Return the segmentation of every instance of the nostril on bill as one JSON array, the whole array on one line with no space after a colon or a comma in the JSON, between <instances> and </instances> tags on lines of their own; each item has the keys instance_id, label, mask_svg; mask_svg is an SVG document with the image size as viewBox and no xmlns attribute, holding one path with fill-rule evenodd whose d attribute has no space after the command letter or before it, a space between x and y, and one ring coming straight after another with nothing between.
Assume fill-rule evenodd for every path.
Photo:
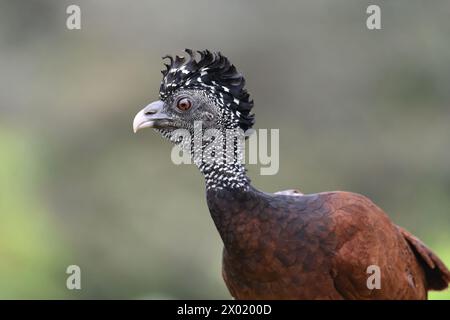
<instances>
[{"instance_id":1,"label":"nostril on bill","mask_svg":"<svg viewBox=\"0 0 450 320\"><path fill-rule=\"evenodd\" d=\"M158 111L156 110L151 109L149 110L148 110L143 114L148 115L152 115L156 113Z\"/></svg>"}]
</instances>

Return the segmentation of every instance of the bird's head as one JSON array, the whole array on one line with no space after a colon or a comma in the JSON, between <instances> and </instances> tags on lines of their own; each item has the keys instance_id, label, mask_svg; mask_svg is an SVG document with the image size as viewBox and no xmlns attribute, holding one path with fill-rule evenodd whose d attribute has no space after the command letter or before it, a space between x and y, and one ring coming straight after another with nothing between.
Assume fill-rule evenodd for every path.
<instances>
[{"instance_id":1,"label":"bird's head","mask_svg":"<svg viewBox=\"0 0 450 320\"><path fill-rule=\"evenodd\" d=\"M166 70L162 71L163 77L159 93L160 99L149 104L136 115L133 122L133 128L135 132L143 128L150 127L154 128L164 136L175 142L172 138L175 130L183 129L193 133L195 123L201 121L202 129L216 129L220 130L231 129L240 129L244 132L251 128L254 122L254 115L250 113L253 103L244 87L245 79L221 52L199 51L195 54L191 50L187 49L188 58L178 56L174 58L167 56L163 59L169 59L169 64L165 64Z\"/></svg>"}]
</instances>

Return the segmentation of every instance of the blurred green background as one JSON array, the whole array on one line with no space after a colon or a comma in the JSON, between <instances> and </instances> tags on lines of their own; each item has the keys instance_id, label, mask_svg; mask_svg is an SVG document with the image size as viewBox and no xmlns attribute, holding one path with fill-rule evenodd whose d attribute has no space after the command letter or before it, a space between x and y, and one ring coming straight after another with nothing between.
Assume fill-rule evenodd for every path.
<instances>
[{"instance_id":1,"label":"blurred green background","mask_svg":"<svg viewBox=\"0 0 450 320\"><path fill-rule=\"evenodd\" d=\"M256 128L280 128L280 172L274 176L260 176L257 165L249 166L254 185L266 191L296 188L308 193L330 190L349 190L367 195L390 215L394 221L420 237L450 266L450 1L383 1L220 1L2 1L0 8L0 298L230 298L221 278L221 242L207 210L202 177L193 166L175 166L170 159L171 145L150 130L133 134L131 125L135 112L157 98L163 54L178 54L185 48L220 50L246 75L249 90L255 100ZM368 4L380 4L382 14L382 31L368 31L365 25ZM66 269L69 264L80 265L82 273L82 290L68 291L65 286ZM66 8L70 3L81 6L82 30L66 30ZM432 298L450 298L450 291L431 294Z\"/></svg>"}]
</instances>

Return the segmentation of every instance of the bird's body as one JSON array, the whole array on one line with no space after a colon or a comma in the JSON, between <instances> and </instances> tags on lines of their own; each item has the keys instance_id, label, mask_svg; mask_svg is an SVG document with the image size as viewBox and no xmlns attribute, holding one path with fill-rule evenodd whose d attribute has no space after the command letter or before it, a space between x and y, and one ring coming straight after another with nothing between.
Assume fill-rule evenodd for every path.
<instances>
[{"instance_id":1,"label":"bird's body","mask_svg":"<svg viewBox=\"0 0 450 320\"><path fill-rule=\"evenodd\" d=\"M423 246L420 242L392 223L385 213L364 196L346 192L331 192L307 195L274 195L262 193L252 188L246 192L212 191L207 192L207 201L211 214L224 243L223 262L223 276L231 295L237 299L425 299L431 282L436 289L444 287L450 278L448 271L439 259L425 246L420 254L415 246ZM367 282L370 275L367 271L370 266L379 266L382 287L369 289ZM429 266L427 259L434 263Z\"/></svg>"},{"instance_id":2,"label":"bird's body","mask_svg":"<svg viewBox=\"0 0 450 320\"><path fill-rule=\"evenodd\" d=\"M191 57L189 61L177 56L164 71L160 91L160 100L149 105L136 115L133 125L135 131L147 127L154 127L165 137L193 154L194 162L205 177L207 201L211 215L224 243L223 262L223 277L232 296L237 299L426 299L428 290L441 290L447 288L450 278L450 272L436 255L416 238L403 229L393 224L385 213L364 196L347 192L331 192L305 195L296 190L289 190L271 194L259 191L252 186L242 163L242 154L238 142L232 141L231 153L217 155L219 151L229 146L216 137L225 136L228 131L239 129L245 131L253 126L254 116L250 112L254 105L244 87L245 80L224 56L206 51L200 52L200 60L196 61L191 50L186 50ZM207 134L198 141L193 139L195 123L200 121L204 124L203 130L215 129L214 140L211 134ZM378 286L370 285L371 276L378 277ZM184 139L177 128L189 133L189 139Z\"/></svg>"}]
</instances>

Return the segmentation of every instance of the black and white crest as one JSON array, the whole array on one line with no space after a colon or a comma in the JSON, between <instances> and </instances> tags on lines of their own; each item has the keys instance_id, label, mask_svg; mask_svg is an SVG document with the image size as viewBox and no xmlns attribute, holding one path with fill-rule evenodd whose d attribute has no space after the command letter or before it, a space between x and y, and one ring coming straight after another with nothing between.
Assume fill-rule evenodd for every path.
<instances>
[{"instance_id":1,"label":"black and white crest","mask_svg":"<svg viewBox=\"0 0 450 320\"><path fill-rule=\"evenodd\" d=\"M162 57L170 60L170 64L165 64L166 70L162 71L163 77L160 88L160 98L164 101L178 90L187 89L197 89L206 90L220 107L231 109L238 118L240 127L245 131L254 125L254 114L249 114L253 106L253 101L244 87L245 85L245 80L241 73L236 70L235 66L231 64L229 60L219 52L211 52L207 50L201 51L197 51L200 57L196 60L196 56L191 49L184 49L189 56L188 60L181 56L176 56L175 59L170 56Z\"/></svg>"}]
</instances>

